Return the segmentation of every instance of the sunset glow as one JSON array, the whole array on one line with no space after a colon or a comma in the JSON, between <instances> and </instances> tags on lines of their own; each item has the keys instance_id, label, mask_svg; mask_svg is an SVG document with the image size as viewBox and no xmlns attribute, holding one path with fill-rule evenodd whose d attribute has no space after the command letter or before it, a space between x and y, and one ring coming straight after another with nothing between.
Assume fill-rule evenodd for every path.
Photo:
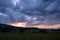
<instances>
[{"instance_id":1,"label":"sunset glow","mask_svg":"<svg viewBox=\"0 0 60 40\"><path fill-rule=\"evenodd\" d=\"M15 22L17 23L13 23L10 25L14 26L19 27L26 27L26 23L21 22L19 23Z\"/></svg>"},{"instance_id":2,"label":"sunset glow","mask_svg":"<svg viewBox=\"0 0 60 40\"><path fill-rule=\"evenodd\" d=\"M26 28L32 27L44 29L53 29L60 28L60 24L53 25L49 26L47 25L43 25L31 26L26 26L27 23L23 22L19 23L12 23L11 25L13 26Z\"/></svg>"}]
</instances>

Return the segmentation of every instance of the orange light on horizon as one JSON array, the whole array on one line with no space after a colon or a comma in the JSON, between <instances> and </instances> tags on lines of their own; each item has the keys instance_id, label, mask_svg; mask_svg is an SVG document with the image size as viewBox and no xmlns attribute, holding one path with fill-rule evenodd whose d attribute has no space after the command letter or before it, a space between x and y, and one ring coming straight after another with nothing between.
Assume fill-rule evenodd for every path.
<instances>
[{"instance_id":1,"label":"orange light on horizon","mask_svg":"<svg viewBox=\"0 0 60 40\"><path fill-rule=\"evenodd\" d=\"M21 23L17 22L15 23L10 24L13 26L26 28L32 27L44 29L49 29L54 28L52 29L60 28L60 24L52 25L47 26L49 25L43 25L31 26L26 26L27 23L25 22L19 22Z\"/></svg>"},{"instance_id":2,"label":"orange light on horizon","mask_svg":"<svg viewBox=\"0 0 60 40\"><path fill-rule=\"evenodd\" d=\"M21 27L26 27L26 23L22 22L18 23L20 22L16 22L11 24L12 26Z\"/></svg>"}]
</instances>

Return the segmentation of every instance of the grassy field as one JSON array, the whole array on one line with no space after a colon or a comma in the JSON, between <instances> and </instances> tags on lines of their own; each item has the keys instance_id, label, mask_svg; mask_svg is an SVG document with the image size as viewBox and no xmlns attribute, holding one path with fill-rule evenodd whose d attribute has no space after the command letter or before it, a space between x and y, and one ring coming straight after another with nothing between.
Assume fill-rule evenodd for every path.
<instances>
[{"instance_id":1,"label":"grassy field","mask_svg":"<svg viewBox=\"0 0 60 40\"><path fill-rule=\"evenodd\" d=\"M25 32L22 34L20 32L16 32L12 31L10 32L0 32L0 40L60 40L60 32L58 31L51 32L45 33L37 33Z\"/></svg>"}]
</instances>

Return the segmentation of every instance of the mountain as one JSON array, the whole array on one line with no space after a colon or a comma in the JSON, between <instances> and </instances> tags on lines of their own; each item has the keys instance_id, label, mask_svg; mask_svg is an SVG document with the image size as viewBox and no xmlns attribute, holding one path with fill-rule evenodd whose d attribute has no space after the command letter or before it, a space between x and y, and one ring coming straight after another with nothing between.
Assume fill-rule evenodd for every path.
<instances>
[{"instance_id":1,"label":"mountain","mask_svg":"<svg viewBox=\"0 0 60 40\"><path fill-rule=\"evenodd\" d=\"M45 31L45 29L41 29L43 30L36 28L33 27L29 28L17 27L9 25L4 24L0 24L0 31L3 32L15 31L24 32L24 31L35 32L39 32L39 30L44 31Z\"/></svg>"},{"instance_id":2,"label":"mountain","mask_svg":"<svg viewBox=\"0 0 60 40\"><path fill-rule=\"evenodd\" d=\"M0 31L12 31L17 29L13 26L8 25L4 24L0 24Z\"/></svg>"},{"instance_id":3,"label":"mountain","mask_svg":"<svg viewBox=\"0 0 60 40\"><path fill-rule=\"evenodd\" d=\"M13 26L4 24L0 24L0 32L7 32L14 31L18 31L22 33L25 31L26 32L35 32L33 33L38 32L44 32L55 31L60 31L60 29L40 29L32 27L30 28L26 28Z\"/></svg>"}]
</instances>

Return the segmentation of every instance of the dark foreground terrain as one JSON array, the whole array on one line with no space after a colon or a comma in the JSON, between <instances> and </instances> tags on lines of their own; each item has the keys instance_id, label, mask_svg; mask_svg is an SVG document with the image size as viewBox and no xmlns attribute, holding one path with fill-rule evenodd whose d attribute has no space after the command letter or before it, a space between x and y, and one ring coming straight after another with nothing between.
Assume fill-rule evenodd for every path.
<instances>
[{"instance_id":1,"label":"dark foreground terrain","mask_svg":"<svg viewBox=\"0 0 60 40\"><path fill-rule=\"evenodd\" d=\"M0 32L0 40L60 40L60 32L56 31L55 32L43 33L34 33L24 32L22 35L20 32L16 32L12 31L10 32Z\"/></svg>"},{"instance_id":2,"label":"dark foreground terrain","mask_svg":"<svg viewBox=\"0 0 60 40\"><path fill-rule=\"evenodd\" d=\"M46 30L47 29L43 29L31 28L17 28L12 26L1 24L0 25L0 40L60 40L60 30L51 30L53 29L49 30L48 29ZM5 30L5 31L4 32L4 30ZM7 30L8 30L8 31L7 32Z\"/></svg>"}]
</instances>

